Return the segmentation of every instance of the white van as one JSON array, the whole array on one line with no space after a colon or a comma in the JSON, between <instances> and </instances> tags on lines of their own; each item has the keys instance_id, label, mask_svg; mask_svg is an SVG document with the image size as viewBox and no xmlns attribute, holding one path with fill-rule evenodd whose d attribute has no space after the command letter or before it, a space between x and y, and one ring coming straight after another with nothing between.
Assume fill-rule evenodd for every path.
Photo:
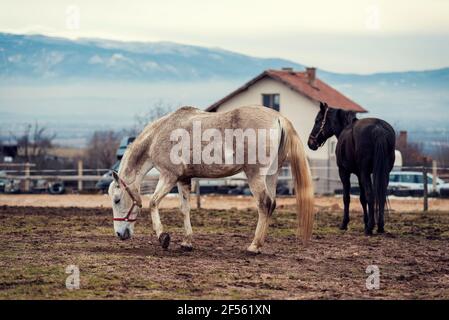
<instances>
[{"instance_id":1,"label":"white van","mask_svg":"<svg viewBox=\"0 0 449 320\"><path fill-rule=\"evenodd\" d=\"M423 196L424 186L423 179L424 181L423 173L418 171L392 171L390 174L390 179L388 188L393 194L403 196ZM443 180L437 177L436 184L436 190L433 190L433 178L432 174L427 173L427 185L429 194L432 193L440 194L440 189L449 185L443 181Z\"/></svg>"}]
</instances>

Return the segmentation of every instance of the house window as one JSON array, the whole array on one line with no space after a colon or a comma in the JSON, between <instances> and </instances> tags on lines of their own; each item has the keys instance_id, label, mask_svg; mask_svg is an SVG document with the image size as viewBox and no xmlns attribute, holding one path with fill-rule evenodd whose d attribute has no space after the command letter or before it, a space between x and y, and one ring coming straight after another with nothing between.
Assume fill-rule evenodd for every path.
<instances>
[{"instance_id":1,"label":"house window","mask_svg":"<svg viewBox=\"0 0 449 320\"><path fill-rule=\"evenodd\" d=\"M280 95L278 94L263 94L262 97L262 105L273 109L277 111L279 111L280 107Z\"/></svg>"}]
</instances>

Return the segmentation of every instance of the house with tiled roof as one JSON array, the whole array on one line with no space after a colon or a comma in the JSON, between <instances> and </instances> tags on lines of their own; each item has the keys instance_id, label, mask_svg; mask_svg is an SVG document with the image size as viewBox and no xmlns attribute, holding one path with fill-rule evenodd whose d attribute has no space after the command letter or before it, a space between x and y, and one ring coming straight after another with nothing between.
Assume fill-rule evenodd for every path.
<instances>
[{"instance_id":1,"label":"house with tiled roof","mask_svg":"<svg viewBox=\"0 0 449 320\"><path fill-rule=\"evenodd\" d=\"M319 102L325 102L331 107L363 113L367 110L333 87L318 78L316 68L308 68L304 71L296 71L290 68L284 68L280 70L267 70L257 76L213 104L206 109L207 111L220 112L226 111L243 106L256 105L262 105L277 110L291 121L304 144L315 180L315 190L319 193L331 193L336 189L341 187L339 183L338 172L336 165L335 154L336 138L328 139L325 145L316 151L310 150L307 146L307 140L314 123L315 117L319 110Z\"/></svg>"}]
</instances>

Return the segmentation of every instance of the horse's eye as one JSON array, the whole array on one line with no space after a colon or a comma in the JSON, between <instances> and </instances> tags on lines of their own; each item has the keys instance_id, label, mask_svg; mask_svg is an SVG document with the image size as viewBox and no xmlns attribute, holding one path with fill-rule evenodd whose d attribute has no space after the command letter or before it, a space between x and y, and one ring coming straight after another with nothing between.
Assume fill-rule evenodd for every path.
<instances>
[{"instance_id":1,"label":"horse's eye","mask_svg":"<svg viewBox=\"0 0 449 320\"><path fill-rule=\"evenodd\" d=\"M120 198L116 199L114 199L114 203L117 204L120 202Z\"/></svg>"}]
</instances>

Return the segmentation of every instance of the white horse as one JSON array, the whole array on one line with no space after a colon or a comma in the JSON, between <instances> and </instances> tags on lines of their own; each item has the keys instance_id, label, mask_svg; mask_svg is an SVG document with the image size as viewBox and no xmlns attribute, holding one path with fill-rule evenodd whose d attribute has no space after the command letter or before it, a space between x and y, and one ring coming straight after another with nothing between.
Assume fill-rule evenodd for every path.
<instances>
[{"instance_id":1,"label":"white horse","mask_svg":"<svg viewBox=\"0 0 449 320\"><path fill-rule=\"evenodd\" d=\"M118 173L113 172L114 179L109 188L109 193L112 202L115 235L124 241L133 235L135 221L141 209L140 185L144 176L154 167L160 172L159 180L150 201L150 209L153 227L161 245L165 249L169 247L170 235L163 231L158 209L158 205L166 194L177 184L181 202L181 210L184 216L185 235L181 247L185 250L192 250L192 229L190 221L190 204L189 200L192 178L214 178L230 176L242 171L246 174L249 186L257 204L259 216L254 238L247 250L252 253L259 253L265 238L270 217L275 209L276 186L279 170L288 156L295 181L298 224L298 231L305 245L310 238L313 226L314 206L313 186L310 171L302 143L291 123L277 111L261 106L241 108L222 113L205 112L193 107L184 107L149 124L135 140L125 153ZM267 151L276 155L267 162L263 155L267 156ZM223 135L231 139L222 140ZM261 131L270 134L260 135Z\"/></svg>"}]
</instances>

